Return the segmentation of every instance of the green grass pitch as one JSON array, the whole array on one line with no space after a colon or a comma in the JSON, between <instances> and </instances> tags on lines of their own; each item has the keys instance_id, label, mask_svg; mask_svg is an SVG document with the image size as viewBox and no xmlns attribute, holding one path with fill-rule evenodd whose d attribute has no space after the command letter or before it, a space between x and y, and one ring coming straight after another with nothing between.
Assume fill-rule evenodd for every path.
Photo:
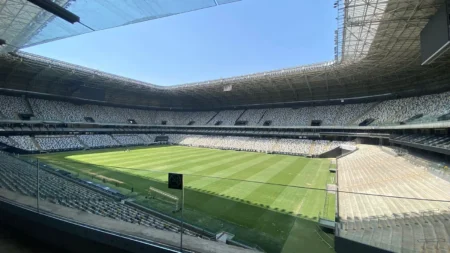
<instances>
[{"instance_id":1,"label":"green grass pitch","mask_svg":"<svg viewBox=\"0 0 450 253\"><path fill-rule=\"evenodd\" d=\"M156 200L146 198L148 188L151 186L181 197L180 191L167 189L168 172L184 173L185 197L185 219L190 223L201 227L215 233L223 230L235 234L237 239L245 243L259 246L267 252L298 252L303 249L307 252L334 252L320 238L317 233L317 221L319 213L330 218L334 218L334 199L326 196L325 190L327 182L333 181L334 175L329 173L330 160L324 159L311 159L303 157L199 148L178 146L131 147L129 152L124 152L125 148L115 149L80 151L37 155L44 162L75 173L81 177L100 182L104 178L107 185L133 197L141 204L179 218L179 213L172 213L173 205ZM326 210L324 209L326 197L329 201Z\"/></svg>"}]
</instances>

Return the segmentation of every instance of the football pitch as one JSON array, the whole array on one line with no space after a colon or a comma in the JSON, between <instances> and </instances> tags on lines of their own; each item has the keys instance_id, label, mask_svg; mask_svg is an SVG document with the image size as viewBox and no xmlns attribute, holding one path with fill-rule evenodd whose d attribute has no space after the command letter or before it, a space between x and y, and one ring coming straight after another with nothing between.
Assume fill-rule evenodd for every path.
<instances>
[{"instance_id":1,"label":"football pitch","mask_svg":"<svg viewBox=\"0 0 450 253\"><path fill-rule=\"evenodd\" d=\"M184 216L186 221L214 233L226 231L235 235L235 239L249 245L257 245L267 252L298 252L303 249L307 252L333 252L333 237L318 230L317 221L320 215L334 220L334 194L326 194L326 184L334 181L334 175L329 172L330 161L326 159L315 159L293 156L178 146L155 146L147 147L123 148L67 152L37 155L44 163L72 172L82 178L102 183L127 195L138 203L179 219L180 212L172 212L175 204L158 199L148 198L149 187L153 187L181 198L181 191L167 188L168 172L184 174L185 197Z\"/></svg>"}]
</instances>

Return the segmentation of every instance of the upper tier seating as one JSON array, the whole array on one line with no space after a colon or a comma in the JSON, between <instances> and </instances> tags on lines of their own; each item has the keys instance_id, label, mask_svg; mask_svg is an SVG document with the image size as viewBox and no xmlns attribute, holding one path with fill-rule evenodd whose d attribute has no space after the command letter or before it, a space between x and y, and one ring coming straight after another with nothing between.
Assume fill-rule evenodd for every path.
<instances>
[{"instance_id":1,"label":"upper tier seating","mask_svg":"<svg viewBox=\"0 0 450 253\"><path fill-rule=\"evenodd\" d=\"M317 121L323 126L337 125L335 126L357 125L366 119L374 119L373 125L379 125L400 124L400 122L415 123L432 122L437 121L438 117L450 113L450 91L445 93L384 101L379 103L349 104L326 106L313 106L294 108L282 108L260 109L187 112L161 110L161 111L124 108L87 104L89 105L77 105L70 102L65 102L32 98L17 97L0 95L0 118L9 119L19 119L18 113L32 113L37 119L57 121L76 122L83 122L90 118L97 122L129 124L131 119L139 124L162 125L212 125L233 126L237 120L246 121L248 126L262 126L266 122L271 122L270 126L310 126L313 121ZM32 112L28 108L26 98L30 103Z\"/></svg>"},{"instance_id":2,"label":"upper tier seating","mask_svg":"<svg viewBox=\"0 0 450 253\"><path fill-rule=\"evenodd\" d=\"M416 115L422 114L425 116L415 121L422 122L430 122L437 121L437 117L450 112L450 92L445 92L445 93L415 97L383 101L377 105L365 115L365 118L372 118L376 119L376 124L398 124L398 123L409 119Z\"/></svg>"},{"instance_id":3,"label":"upper tier seating","mask_svg":"<svg viewBox=\"0 0 450 253\"><path fill-rule=\"evenodd\" d=\"M0 95L0 118L3 117L6 119L12 119L17 120L19 119L18 115L19 113L23 113L27 114L30 113L26 104L24 98L20 97L8 96Z\"/></svg>"},{"instance_id":4,"label":"upper tier seating","mask_svg":"<svg viewBox=\"0 0 450 253\"><path fill-rule=\"evenodd\" d=\"M214 125L218 122L221 122L221 125L226 125L230 126L235 125L235 123L238 118L243 112L243 110L223 110L225 111L221 111L207 124L210 125Z\"/></svg>"},{"instance_id":5,"label":"upper tier seating","mask_svg":"<svg viewBox=\"0 0 450 253\"><path fill-rule=\"evenodd\" d=\"M254 125L252 126L258 125L262 125L263 121L262 122L262 118L265 112L269 110L265 109L248 109L250 110L246 110L242 115L239 120L242 121L247 121L247 125Z\"/></svg>"}]
</instances>

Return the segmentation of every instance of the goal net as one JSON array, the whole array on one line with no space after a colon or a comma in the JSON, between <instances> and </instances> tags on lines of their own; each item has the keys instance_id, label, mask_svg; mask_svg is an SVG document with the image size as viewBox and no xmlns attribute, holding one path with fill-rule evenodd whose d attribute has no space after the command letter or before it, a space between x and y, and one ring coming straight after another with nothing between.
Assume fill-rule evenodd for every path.
<instances>
[{"instance_id":1,"label":"goal net","mask_svg":"<svg viewBox=\"0 0 450 253\"><path fill-rule=\"evenodd\" d=\"M174 210L175 212L180 210L180 206L179 199L177 196L170 194L166 192L153 187L149 187L148 192L150 198L159 200L169 204L173 204L174 206Z\"/></svg>"}]
</instances>

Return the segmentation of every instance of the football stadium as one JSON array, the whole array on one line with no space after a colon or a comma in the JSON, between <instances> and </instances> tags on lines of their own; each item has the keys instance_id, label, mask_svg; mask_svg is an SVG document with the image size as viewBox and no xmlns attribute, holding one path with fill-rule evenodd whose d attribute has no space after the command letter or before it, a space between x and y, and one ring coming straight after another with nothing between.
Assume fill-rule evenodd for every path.
<instances>
[{"instance_id":1,"label":"football stadium","mask_svg":"<svg viewBox=\"0 0 450 253\"><path fill-rule=\"evenodd\" d=\"M26 52L20 49L56 40L202 9L238 4L234 0L112 1L107 5L100 0L85 1L49 0L2 0L0 8L0 252L17 252L32 239L58 252L327 252L450 252L450 50L450 0L338 0L334 3L337 24L334 43L334 58L326 62L201 82L162 86L128 78ZM14 237L28 238L12 243Z\"/></svg>"}]
</instances>

